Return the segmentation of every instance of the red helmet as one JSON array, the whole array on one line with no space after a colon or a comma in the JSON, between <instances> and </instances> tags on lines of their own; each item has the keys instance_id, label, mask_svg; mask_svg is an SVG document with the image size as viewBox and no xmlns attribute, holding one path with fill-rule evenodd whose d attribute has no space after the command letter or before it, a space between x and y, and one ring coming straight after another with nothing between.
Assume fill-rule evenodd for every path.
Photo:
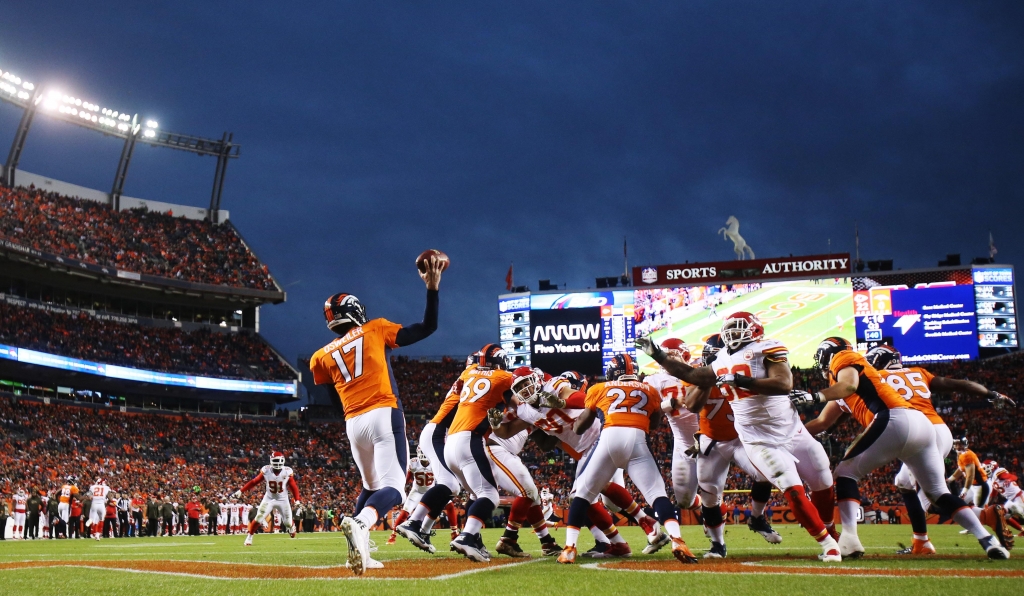
<instances>
[{"instance_id":1,"label":"red helmet","mask_svg":"<svg viewBox=\"0 0 1024 596\"><path fill-rule=\"evenodd\" d=\"M762 339L764 335L764 327L756 315L743 311L739 311L727 316L723 321L720 334L723 343L730 351L734 351L747 344Z\"/></svg>"},{"instance_id":2,"label":"red helmet","mask_svg":"<svg viewBox=\"0 0 1024 596\"><path fill-rule=\"evenodd\" d=\"M539 369L535 369L525 366L521 366L513 371L513 377L511 385L511 390L515 399L522 403L532 404L536 401L536 397L541 389L543 382L543 372Z\"/></svg>"},{"instance_id":3,"label":"red helmet","mask_svg":"<svg viewBox=\"0 0 1024 596\"><path fill-rule=\"evenodd\" d=\"M677 355L680 360L688 364L690 362L691 356L690 352L685 342L678 338L671 337L661 341L661 347L665 350L671 352L677 352Z\"/></svg>"}]
</instances>

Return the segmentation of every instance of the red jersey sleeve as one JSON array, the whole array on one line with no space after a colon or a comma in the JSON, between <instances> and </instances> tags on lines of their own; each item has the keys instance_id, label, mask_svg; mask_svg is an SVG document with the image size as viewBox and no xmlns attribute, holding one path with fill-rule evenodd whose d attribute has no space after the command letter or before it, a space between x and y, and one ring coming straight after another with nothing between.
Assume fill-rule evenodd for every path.
<instances>
[{"instance_id":1,"label":"red jersey sleeve","mask_svg":"<svg viewBox=\"0 0 1024 596\"><path fill-rule=\"evenodd\" d=\"M288 491L292 493L293 500L297 501L301 501L300 496L299 489L297 484L293 476L289 476L287 483L287 487Z\"/></svg>"},{"instance_id":2,"label":"red jersey sleeve","mask_svg":"<svg viewBox=\"0 0 1024 596\"><path fill-rule=\"evenodd\" d=\"M566 401L565 408L572 409L584 409L586 406L586 394L580 391L575 391Z\"/></svg>"},{"instance_id":3,"label":"red jersey sleeve","mask_svg":"<svg viewBox=\"0 0 1024 596\"><path fill-rule=\"evenodd\" d=\"M246 492L259 485L264 479L262 471L258 475L247 483L241 488L241 492Z\"/></svg>"}]
</instances>

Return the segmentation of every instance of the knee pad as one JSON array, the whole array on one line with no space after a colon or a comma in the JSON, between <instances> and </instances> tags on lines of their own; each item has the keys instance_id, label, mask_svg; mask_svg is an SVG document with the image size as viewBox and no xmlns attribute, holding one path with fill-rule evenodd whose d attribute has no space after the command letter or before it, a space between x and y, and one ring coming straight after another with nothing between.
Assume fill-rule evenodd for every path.
<instances>
[{"instance_id":1,"label":"knee pad","mask_svg":"<svg viewBox=\"0 0 1024 596\"><path fill-rule=\"evenodd\" d=\"M702 513L704 520L704 526L711 528L719 526L725 523L724 517L722 513L720 505L710 506L702 506Z\"/></svg>"}]
</instances>

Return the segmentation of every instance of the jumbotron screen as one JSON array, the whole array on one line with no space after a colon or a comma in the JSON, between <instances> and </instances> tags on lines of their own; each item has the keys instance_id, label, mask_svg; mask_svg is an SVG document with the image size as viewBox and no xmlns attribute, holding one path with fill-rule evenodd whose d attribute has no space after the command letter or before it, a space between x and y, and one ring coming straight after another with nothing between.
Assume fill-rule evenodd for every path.
<instances>
[{"instance_id":1,"label":"jumbotron screen","mask_svg":"<svg viewBox=\"0 0 1024 596\"><path fill-rule=\"evenodd\" d=\"M761 319L767 336L778 340L788 347L793 366L812 368L815 349L823 338L834 335L848 338L862 352L883 342L899 349L908 364L979 358L980 350L1018 349L1012 267L978 267L972 268L860 274L851 277L656 288L501 296L499 303L501 341L518 365L532 365L554 373L570 370L597 375L615 354L627 352L638 358L641 369L654 370L652 359L636 353L632 343L637 335L650 335L657 343L674 336L689 345L693 358L699 357L705 338L719 331L723 318L736 311L753 312Z\"/></svg>"}]
</instances>

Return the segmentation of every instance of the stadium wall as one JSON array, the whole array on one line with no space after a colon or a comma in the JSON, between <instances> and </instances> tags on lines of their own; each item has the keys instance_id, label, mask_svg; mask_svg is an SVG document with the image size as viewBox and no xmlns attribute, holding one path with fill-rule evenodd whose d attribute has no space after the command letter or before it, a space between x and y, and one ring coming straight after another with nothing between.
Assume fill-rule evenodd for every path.
<instances>
[{"instance_id":1,"label":"stadium wall","mask_svg":"<svg viewBox=\"0 0 1024 596\"><path fill-rule=\"evenodd\" d=\"M16 174L16 184L26 188L31 185L39 189L57 193L62 195L105 203L109 202L110 194L101 191L46 177L19 169ZM170 211L176 216L182 216L190 219L203 220L207 218L207 209L198 207L174 204L125 196L121 196L120 203L122 210L144 208L150 211L165 213ZM228 210L218 210L218 221L227 221L230 215Z\"/></svg>"}]
</instances>

